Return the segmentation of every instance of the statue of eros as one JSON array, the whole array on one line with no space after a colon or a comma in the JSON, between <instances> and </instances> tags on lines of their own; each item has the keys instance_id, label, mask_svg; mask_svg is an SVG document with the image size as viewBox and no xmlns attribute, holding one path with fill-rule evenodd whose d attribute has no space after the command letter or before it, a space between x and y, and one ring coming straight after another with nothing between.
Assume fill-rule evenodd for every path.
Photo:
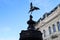
<instances>
[{"instance_id":1,"label":"statue of eros","mask_svg":"<svg viewBox=\"0 0 60 40\"><path fill-rule=\"evenodd\" d=\"M32 2L30 3L30 10L29 11L30 14L32 14L33 11L35 10L39 10L39 8L38 7L33 6ZM31 13L30 12L31 12Z\"/></svg>"}]
</instances>

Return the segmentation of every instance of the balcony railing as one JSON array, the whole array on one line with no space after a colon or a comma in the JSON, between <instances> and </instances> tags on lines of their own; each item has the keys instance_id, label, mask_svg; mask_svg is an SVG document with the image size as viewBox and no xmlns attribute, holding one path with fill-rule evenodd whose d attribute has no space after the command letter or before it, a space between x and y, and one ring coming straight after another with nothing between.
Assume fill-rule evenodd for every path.
<instances>
[{"instance_id":1,"label":"balcony railing","mask_svg":"<svg viewBox=\"0 0 60 40\"><path fill-rule=\"evenodd\" d=\"M52 39L56 38L60 36L60 32L55 32L51 34L46 36L47 37L42 38L44 39L48 39L51 38Z\"/></svg>"}]
</instances>

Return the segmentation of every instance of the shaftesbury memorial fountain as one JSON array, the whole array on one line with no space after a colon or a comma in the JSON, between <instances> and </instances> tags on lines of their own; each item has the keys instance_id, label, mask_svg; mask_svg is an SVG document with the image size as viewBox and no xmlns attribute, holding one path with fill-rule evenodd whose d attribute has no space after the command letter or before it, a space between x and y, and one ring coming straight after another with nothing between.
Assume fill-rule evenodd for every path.
<instances>
[{"instance_id":1,"label":"shaftesbury memorial fountain","mask_svg":"<svg viewBox=\"0 0 60 40\"><path fill-rule=\"evenodd\" d=\"M19 40L43 40L41 31L36 30L34 26L35 26L36 22L32 20L33 16L31 15L34 10L39 10L39 8L32 5L32 1L30 4L30 11L28 12L31 12L30 17L30 18L27 22L28 26L27 30L23 30L21 31Z\"/></svg>"}]
</instances>

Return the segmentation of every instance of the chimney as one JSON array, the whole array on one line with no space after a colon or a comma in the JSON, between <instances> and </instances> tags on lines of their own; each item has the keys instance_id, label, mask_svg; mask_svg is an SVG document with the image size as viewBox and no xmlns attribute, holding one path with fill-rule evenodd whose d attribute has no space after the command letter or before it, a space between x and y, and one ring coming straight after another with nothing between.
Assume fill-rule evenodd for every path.
<instances>
[{"instance_id":1,"label":"chimney","mask_svg":"<svg viewBox=\"0 0 60 40\"><path fill-rule=\"evenodd\" d=\"M43 15L43 19L44 18L48 17L48 13L47 12Z\"/></svg>"}]
</instances>

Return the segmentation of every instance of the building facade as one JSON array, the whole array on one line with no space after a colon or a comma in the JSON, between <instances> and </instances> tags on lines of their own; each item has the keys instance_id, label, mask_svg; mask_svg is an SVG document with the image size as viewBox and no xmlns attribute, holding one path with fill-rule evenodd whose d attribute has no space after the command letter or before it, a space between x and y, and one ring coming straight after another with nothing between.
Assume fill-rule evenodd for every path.
<instances>
[{"instance_id":1,"label":"building facade","mask_svg":"<svg viewBox=\"0 0 60 40\"><path fill-rule=\"evenodd\" d=\"M47 13L46 12L43 16L43 18L40 18L37 23L35 27L37 29L39 30L37 31L41 31L43 33L42 37L43 35L43 40L60 40L60 5L58 5L58 6L54 8L51 12Z\"/></svg>"}]
</instances>

